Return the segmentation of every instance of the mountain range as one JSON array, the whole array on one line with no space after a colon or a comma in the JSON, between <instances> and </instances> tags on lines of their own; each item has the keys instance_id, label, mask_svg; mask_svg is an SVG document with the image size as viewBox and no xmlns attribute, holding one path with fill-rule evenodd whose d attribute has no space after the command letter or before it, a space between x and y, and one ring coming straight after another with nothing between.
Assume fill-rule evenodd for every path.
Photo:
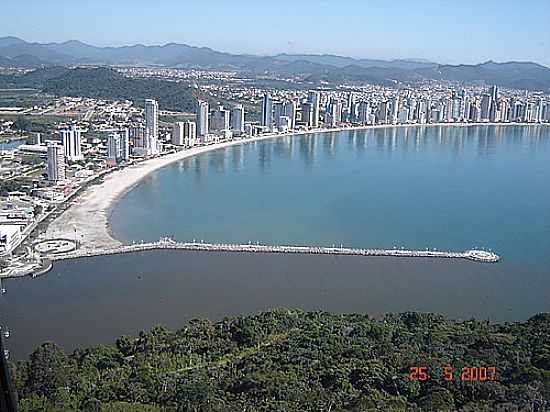
<instances>
[{"instance_id":1,"label":"mountain range","mask_svg":"<svg viewBox=\"0 0 550 412\"><path fill-rule=\"evenodd\" d=\"M531 62L514 62L496 63L491 61L475 65L443 65L421 59L399 59L395 60L359 59L335 55L293 54L280 54L272 56L260 56L245 54L232 54L218 51L205 47L196 47L183 44L171 43L160 46L137 45L114 47L97 47L74 40L58 43L32 43L13 36L0 37L0 67L14 67L33 68L53 66L102 65L150 65L180 68L201 68L238 70L254 74L271 74L300 76L308 81L315 82L324 81L328 82L357 81L385 84L431 79L436 80L450 80L466 82L482 82L507 87L526 89L546 90L550 89L550 68Z\"/></svg>"}]
</instances>

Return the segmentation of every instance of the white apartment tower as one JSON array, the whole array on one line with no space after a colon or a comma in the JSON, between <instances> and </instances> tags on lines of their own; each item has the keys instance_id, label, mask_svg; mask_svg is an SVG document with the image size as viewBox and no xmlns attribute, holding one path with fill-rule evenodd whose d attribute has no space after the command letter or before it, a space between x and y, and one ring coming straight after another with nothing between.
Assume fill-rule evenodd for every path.
<instances>
[{"instance_id":1,"label":"white apartment tower","mask_svg":"<svg viewBox=\"0 0 550 412\"><path fill-rule=\"evenodd\" d=\"M273 102L271 97L269 94L265 94L262 101L261 120L261 125L265 127L271 132L273 125Z\"/></svg>"},{"instance_id":2,"label":"white apartment tower","mask_svg":"<svg viewBox=\"0 0 550 412\"><path fill-rule=\"evenodd\" d=\"M226 131L230 129L230 111L226 109L225 110L223 106L219 106L217 110L213 112L211 116L210 129L214 131Z\"/></svg>"},{"instance_id":3,"label":"white apartment tower","mask_svg":"<svg viewBox=\"0 0 550 412\"><path fill-rule=\"evenodd\" d=\"M235 135L242 135L244 132L244 109L242 105L237 105L232 109L231 114L231 128Z\"/></svg>"},{"instance_id":4,"label":"white apartment tower","mask_svg":"<svg viewBox=\"0 0 550 412\"><path fill-rule=\"evenodd\" d=\"M200 138L204 139L208 135L209 127L209 107L208 102L204 101L198 101L197 112L197 133Z\"/></svg>"},{"instance_id":5,"label":"white apartment tower","mask_svg":"<svg viewBox=\"0 0 550 412\"><path fill-rule=\"evenodd\" d=\"M159 153L158 146L158 104L156 100L152 99L146 99L145 102L145 155L155 155Z\"/></svg>"},{"instance_id":6,"label":"white apartment tower","mask_svg":"<svg viewBox=\"0 0 550 412\"><path fill-rule=\"evenodd\" d=\"M312 107L312 118L311 127L316 128L320 127L319 126L320 103L320 93L317 91L309 91L308 94L308 102L311 103Z\"/></svg>"},{"instance_id":7,"label":"white apartment tower","mask_svg":"<svg viewBox=\"0 0 550 412\"><path fill-rule=\"evenodd\" d=\"M63 147L54 142L49 142L47 146L47 170L48 180L55 182L66 179L65 166L65 156L64 152Z\"/></svg>"},{"instance_id":8,"label":"white apartment tower","mask_svg":"<svg viewBox=\"0 0 550 412\"><path fill-rule=\"evenodd\" d=\"M129 161L129 136L128 129L121 129L110 133L107 140L108 160L108 165L115 165L123 161Z\"/></svg>"},{"instance_id":9,"label":"white apartment tower","mask_svg":"<svg viewBox=\"0 0 550 412\"><path fill-rule=\"evenodd\" d=\"M185 142L184 135L184 122L177 122L173 124L171 139L172 144L179 146L184 146Z\"/></svg>"},{"instance_id":10,"label":"white apartment tower","mask_svg":"<svg viewBox=\"0 0 550 412\"><path fill-rule=\"evenodd\" d=\"M291 100L284 102L284 115L289 118L290 123L289 124L289 129L294 129L295 127L296 115L297 110L296 109L296 102L292 100Z\"/></svg>"},{"instance_id":11,"label":"white apartment tower","mask_svg":"<svg viewBox=\"0 0 550 412\"><path fill-rule=\"evenodd\" d=\"M77 126L72 125L67 128L62 129L58 132L64 149L64 155L68 161L76 161L83 160L83 156L81 150L81 135L80 131Z\"/></svg>"},{"instance_id":12,"label":"white apartment tower","mask_svg":"<svg viewBox=\"0 0 550 412\"><path fill-rule=\"evenodd\" d=\"M196 130L196 123L191 121L186 121L183 125L184 144L188 147L191 147L195 145L197 135Z\"/></svg>"}]
</instances>

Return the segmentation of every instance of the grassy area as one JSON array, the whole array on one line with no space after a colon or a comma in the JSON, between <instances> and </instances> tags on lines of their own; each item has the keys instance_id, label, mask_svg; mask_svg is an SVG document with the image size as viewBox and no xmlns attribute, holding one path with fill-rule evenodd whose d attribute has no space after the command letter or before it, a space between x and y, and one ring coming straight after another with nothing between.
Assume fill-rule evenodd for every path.
<instances>
[{"instance_id":1,"label":"grassy area","mask_svg":"<svg viewBox=\"0 0 550 412\"><path fill-rule=\"evenodd\" d=\"M27 130L32 132L36 132L45 133L51 132L58 123L66 122L74 120L78 120L78 116L68 115L31 115L9 114L0 114L0 119L7 121L15 121L17 118L22 117L30 121L31 125Z\"/></svg>"},{"instance_id":2,"label":"grassy area","mask_svg":"<svg viewBox=\"0 0 550 412\"><path fill-rule=\"evenodd\" d=\"M196 116L194 113L185 113L181 112L183 113L176 113L168 115L160 115L159 117L159 121L163 123L169 123L182 122L190 120L195 120Z\"/></svg>"},{"instance_id":3,"label":"grassy area","mask_svg":"<svg viewBox=\"0 0 550 412\"><path fill-rule=\"evenodd\" d=\"M48 104L55 100L53 96L44 93L39 90L30 88L20 88L18 89L0 89L0 107L24 107L43 106Z\"/></svg>"}]
</instances>

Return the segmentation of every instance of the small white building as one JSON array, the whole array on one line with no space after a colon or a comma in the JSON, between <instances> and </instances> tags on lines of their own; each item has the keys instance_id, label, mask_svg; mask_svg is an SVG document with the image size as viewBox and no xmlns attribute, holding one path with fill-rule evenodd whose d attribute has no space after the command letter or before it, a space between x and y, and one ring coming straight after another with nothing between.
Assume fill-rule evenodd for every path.
<instances>
[{"instance_id":1,"label":"small white building","mask_svg":"<svg viewBox=\"0 0 550 412\"><path fill-rule=\"evenodd\" d=\"M21 239L21 226L17 225L0 225L0 254L7 254L11 252L17 245Z\"/></svg>"}]
</instances>

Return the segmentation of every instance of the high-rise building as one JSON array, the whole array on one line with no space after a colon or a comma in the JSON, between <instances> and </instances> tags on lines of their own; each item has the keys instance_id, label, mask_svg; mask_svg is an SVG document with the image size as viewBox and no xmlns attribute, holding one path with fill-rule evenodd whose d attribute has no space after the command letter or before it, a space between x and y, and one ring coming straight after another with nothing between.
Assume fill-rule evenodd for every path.
<instances>
[{"instance_id":1,"label":"high-rise building","mask_svg":"<svg viewBox=\"0 0 550 412\"><path fill-rule=\"evenodd\" d=\"M347 110L347 112L346 117L349 122L352 123L356 122L358 117L358 104L353 100Z\"/></svg>"},{"instance_id":2,"label":"high-rise building","mask_svg":"<svg viewBox=\"0 0 550 412\"><path fill-rule=\"evenodd\" d=\"M466 121L470 121L471 119L471 103L468 97L465 97L464 105L463 118Z\"/></svg>"},{"instance_id":3,"label":"high-rise building","mask_svg":"<svg viewBox=\"0 0 550 412\"><path fill-rule=\"evenodd\" d=\"M339 100L332 98L328 106L327 105L327 110L325 114L326 117L324 122L332 127L334 127L342 122L342 104Z\"/></svg>"},{"instance_id":4,"label":"high-rise building","mask_svg":"<svg viewBox=\"0 0 550 412\"><path fill-rule=\"evenodd\" d=\"M454 99L448 99L444 101L444 106L443 113L444 111L443 119L445 122L449 122L454 119L453 118L453 109Z\"/></svg>"},{"instance_id":5,"label":"high-rise building","mask_svg":"<svg viewBox=\"0 0 550 412\"><path fill-rule=\"evenodd\" d=\"M481 105L481 120L489 120L491 112L492 100L491 95L487 94L486 94L482 96Z\"/></svg>"},{"instance_id":6,"label":"high-rise building","mask_svg":"<svg viewBox=\"0 0 550 412\"><path fill-rule=\"evenodd\" d=\"M60 138L63 145L64 151L65 156L67 160L72 161L78 161L84 158L81 151L81 136L80 131L77 126L72 125L67 128L61 129L59 132Z\"/></svg>"},{"instance_id":7,"label":"high-rise building","mask_svg":"<svg viewBox=\"0 0 550 412\"><path fill-rule=\"evenodd\" d=\"M284 103L284 115L289 118L289 129L294 129L295 127L296 115L297 110L296 109L296 102L293 100L289 100Z\"/></svg>"},{"instance_id":8,"label":"high-rise building","mask_svg":"<svg viewBox=\"0 0 550 412\"><path fill-rule=\"evenodd\" d=\"M184 142L185 146L190 147L194 146L196 142L197 133L196 132L196 123L191 121L185 121L183 127Z\"/></svg>"},{"instance_id":9,"label":"high-rise building","mask_svg":"<svg viewBox=\"0 0 550 412\"><path fill-rule=\"evenodd\" d=\"M282 124L281 117L285 116L284 103L280 101L276 101L273 105L274 119L275 124L278 129L281 128Z\"/></svg>"},{"instance_id":10,"label":"high-rise building","mask_svg":"<svg viewBox=\"0 0 550 412\"><path fill-rule=\"evenodd\" d=\"M399 112L397 121L399 124L403 124L408 122L409 115L409 111L408 107L404 107L399 110Z\"/></svg>"},{"instance_id":11,"label":"high-rise building","mask_svg":"<svg viewBox=\"0 0 550 412\"><path fill-rule=\"evenodd\" d=\"M355 101L355 97L353 92L349 92L348 96L347 97L347 108L349 113L351 107L354 103Z\"/></svg>"},{"instance_id":12,"label":"high-rise building","mask_svg":"<svg viewBox=\"0 0 550 412\"><path fill-rule=\"evenodd\" d=\"M495 102L498 100L498 90L497 86L491 86L489 90L489 94L492 100Z\"/></svg>"},{"instance_id":13,"label":"high-rise building","mask_svg":"<svg viewBox=\"0 0 550 412\"><path fill-rule=\"evenodd\" d=\"M119 129L118 133L120 134L121 138L121 160L125 161L129 161L130 157L130 147L129 143L130 141L129 136L129 132L128 128L122 128L124 129Z\"/></svg>"},{"instance_id":14,"label":"high-rise building","mask_svg":"<svg viewBox=\"0 0 550 412\"><path fill-rule=\"evenodd\" d=\"M451 112L452 114L452 118L454 121L458 121L462 119L462 116L461 111L463 106L462 99L463 98L457 97L453 99L452 100L452 108Z\"/></svg>"},{"instance_id":15,"label":"high-rise building","mask_svg":"<svg viewBox=\"0 0 550 412\"><path fill-rule=\"evenodd\" d=\"M304 125L308 126L312 126L313 122L313 108L311 103L309 102L305 102L301 104L301 121Z\"/></svg>"},{"instance_id":16,"label":"high-rise building","mask_svg":"<svg viewBox=\"0 0 550 412\"><path fill-rule=\"evenodd\" d=\"M143 155L142 152L145 146L145 128L142 126L134 126L129 128L129 139L132 145L133 153L135 155Z\"/></svg>"},{"instance_id":17,"label":"high-rise building","mask_svg":"<svg viewBox=\"0 0 550 412\"><path fill-rule=\"evenodd\" d=\"M432 107L432 104L429 99L425 100L421 100L418 104L418 123L425 124L427 123L431 116L430 112ZM443 113L442 111L439 113Z\"/></svg>"},{"instance_id":18,"label":"high-rise building","mask_svg":"<svg viewBox=\"0 0 550 412\"><path fill-rule=\"evenodd\" d=\"M377 113L376 118L377 116L377 122L380 124L386 124L388 119L388 102L386 101L381 101L379 104Z\"/></svg>"},{"instance_id":19,"label":"high-rise building","mask_svg":"<svg viewBox=\"0 0 550 412\"><path fill-rule=\"evenodd\" d=\"M111 132L108 136L107 142L108 156L108 163L111 165L115 165L123 161L129 161L129 136L128 129L122 129L120 130Z\"/></svg>"},{"instance_id":20,"label":"high-rise building","mask_svg":"<svg viewBox=\"0 0 550 412\"><path fill-rule=\"evenodd\" d=\"M185 144L184 131L184 122L177 122L173 124L171 138L171 143L178 146L184 146Z\"/></svg>"},{"instance_id":21,"label":"high-rise building","mask_svg":"<svg viewBox=\"0 0 550 412\"><path fill-rule=\"evenodd\" d=\"M503 122L508 122L509 120L509 111L510 113L508 101L503 100L499 103L498 114L498 121Z\"/></svg>"},{"instance_id":22,"label":"high-rise building","mask_svg":"<svg viewBox=\"0 0 550 412\"><path fill-rule=\"evenodd\" d=\"M270 132L273 127L273 102L271 97L269 94L265 94L262 99L261 122L261 126L266 127Z\"/></svg>"},{"instance_id":23,"label":"high-rise building","mask_svg":"<svg viewBox=\"0 0 550 412\"><path fill-rule=\"evenodd\" d=\"M392 98L391 103L391 122L392 124L396 124L398 119L399 107L399 95L397 95Z\"/></svg>"},{"instance_id":24,"label":"high-rise building","mask_svg":"<svg viewBox=\"0 0 550 412\"><path fill-rule=\"evenodd\" d=\"M55 182L66 179L65 164L65 156L63 147L54 142L49 142L47 146L47 170L48 180Z\"/></svg>"},{"instance_id":25,"label":"high-rise building","mask_svg":"<svg viewBox=\"0 0 550 412\"><path fill-rule=\"evenodd\" d=\"M537 101L536 112L535 121L540 123L541 122L544 120L545 116L545 103L543 99L544 98L540 98L538 102Z\"/></svg>"},{"instance_id":26,"label":"high-rise building","mask_svg":"<svg viewBox=\"0 0 550 412\"><path fill-rule=\"evenodd\" d=\"M369 102L365 101L361 101L358 106L358 120L360 124L366 125L369 121L369 116L371 111Z\"/></svg>"},{"instance_id":27,"label":"high-rise building","mask_svg":"<svg viewBox=\"0 0 550 412\"><path fill-rule=\"evenodd\" d=\"M244 109L242 105L236 105L231 111L231 129L235 135L239 136L244 133L244 121L245 117Z\"/></svg>"},{"instance_id":28,"label":"high-rise building","mask_svg":"<svg viewBox=\"0 0 550 412\"><path fill-rule=\"evenodd\" d=\"M320 103L320 93L317 91L308 91L308 101L311 105L312 109L312 120L310 126L314 128L318 128L319 126Z\"/></svg>"},{"instance_id":29,"label":"high-rise building","mask_svg":"<svg viewBox=\"0 0 550 412\"><path fill-rule=\"evenodd\" d=\"M159 153L158 136L158 104L156 100L152 99L146 99L145 102L145 155L155 155Z\"/></svg>"},{"instance_id":30,"label":"high-rise building","mask_svg":"<svg viewBox=\"0 0 550 412\"><path fill-rule=\"evenodd\" d=\"M219 106L217 110L212 113L211 118L210 126L210 130L215 131L226 131L230 129L230 111L223 108L223 106Z\"/></svg>"},{"instance_id":31,"label":"high-rise building","mask_svg":"<svg viewBox=\"0 0 550 412\"><path fill-rule=\"evenodd\" d=\"M208 102L204 101L198 101L197 110L197 135L204 141L206 136L208 135L209 129L209 107Z\"/></svg>"}]
</instances>

